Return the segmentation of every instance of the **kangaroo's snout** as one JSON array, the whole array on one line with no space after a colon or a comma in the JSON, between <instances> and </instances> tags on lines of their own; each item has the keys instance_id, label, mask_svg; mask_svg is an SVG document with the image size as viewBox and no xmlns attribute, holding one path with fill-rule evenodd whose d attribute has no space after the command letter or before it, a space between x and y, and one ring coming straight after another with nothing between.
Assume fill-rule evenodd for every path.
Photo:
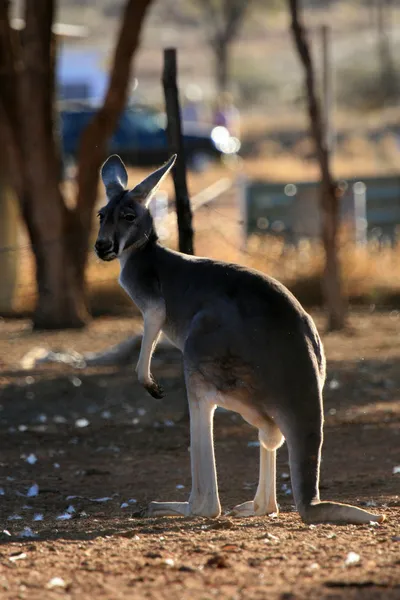
<instances>
[{"instance_id":1,"label":"kangaroo's snout","mask_svg":"<svg viewBox=\"0 0 400 600\"><path fill-rule=\"evenodd\" d=\"M95 250L99 258L103 260L109 260L115 257L116 255L113 242L108 239L98 238L95 244Z\"/></svg>"}]
</instances>

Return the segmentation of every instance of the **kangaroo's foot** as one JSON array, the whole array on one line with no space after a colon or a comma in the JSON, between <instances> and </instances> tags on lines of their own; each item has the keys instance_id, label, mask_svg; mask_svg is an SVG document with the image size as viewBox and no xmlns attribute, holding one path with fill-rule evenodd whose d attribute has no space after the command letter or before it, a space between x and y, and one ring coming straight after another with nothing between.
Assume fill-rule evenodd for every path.
<instances>
[{"instance_id":1,"label":"kangaroo's foot","mask_svg":"<svg viewBox=\"0 0 400 600\"><path fill-rule=\"evenodd\" d=\"M317 502L306 507L299 507L298 510L303 521L308 524L326 523L341 524L367 524L371 521L381 523L385 520L384 515L377 515L351 505L323 501Z\"/></svg>"},{"instance_id":2,"label":"kangaroo's foot","mask_svg":"<svg viewBox=\"0 0 400 600\"><path fill-rule=\"evenodd\" d=\"M272 500L267 504L258 503L255 499L254 501L248 501L236 506L230 511L229 515L236 517L241 517L262 516L274 514L278 514L279 510L276 502Z\"/></svg>"},{"instance_id":3,"label":"kangaroo's foot","mask_svg":"<svg viewBox=\"0 0 400 600\"><path fill-rule=\"evenodd\" d=\"M171 516L182 516L187 517L192 516L217 517L220 515L221 511L219 504L212 503L208 506L205 504L197 507L189 502L150 502L148 509L148 517Z\"/></svg>"}]
</instances>

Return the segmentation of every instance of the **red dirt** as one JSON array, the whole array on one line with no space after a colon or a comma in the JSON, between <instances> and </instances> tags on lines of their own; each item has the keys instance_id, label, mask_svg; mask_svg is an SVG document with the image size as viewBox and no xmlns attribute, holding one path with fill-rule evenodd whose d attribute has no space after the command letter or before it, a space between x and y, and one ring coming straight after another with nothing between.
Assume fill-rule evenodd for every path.
<instances>
[{"instance_id":1,"label":"red dirt","mask_svg":"<svg viewBox=\"0 0 400 600\"><path fill-rule=\"evenodd\" d=\"M386 522L378 526L305 526L293 508L293 499L281 489L291 483L281 475L289 472L286 447L279 450L278 485L281 513L278 518L235 519L225 515L219 519L145 518L140 514L150 500L184 500L190 491L188 424L175 424L183 409L184 394L179 355L174 350L156 358L153 369L168 394L161 402L148 397L136 382L133 368L75 371L60 367L44 367L31 373L17 368L18 362L32 346L72 347L78 350L97 350L118 341L139 325L127 319L98 319L86 331L57 334L30 334L25 321L7 321L0 324L0 422L2 445L0 472L1 531L0 536L0 596L3 600L66 598L87 600L124 599L250 599L394 599L400 597L400 475L392 472L400 463L400 321L398 312L377 314L357 313L352 316L352 334L324 336L328 359L328 379L325 395L326 424L321 483L321 497L375 506L370 510L386 514ZM215 439L221 501L225 510L254 496L258 471L258 449L247 443L256 440L256 432L236 415L224 412L216 414ZM35 481L39 487L39 495L30 499L22 496ZM53 577L62 577L65 587L49 589L48 584ZM70 520L57 520L71 504L75 510ZM17 536L29 526L37 537L22 539ZM350 551L360 556L353 566L344 565ZM89 425L79 429L75 424L78 418L87 418ZM32 452L38 459L34 465L25 460ZM43 515L43 521L32 520L37 512ZM105 503L92 500L109 496ZM14 514L23 519L8 520Z\"/></svg>"}]
</instances>

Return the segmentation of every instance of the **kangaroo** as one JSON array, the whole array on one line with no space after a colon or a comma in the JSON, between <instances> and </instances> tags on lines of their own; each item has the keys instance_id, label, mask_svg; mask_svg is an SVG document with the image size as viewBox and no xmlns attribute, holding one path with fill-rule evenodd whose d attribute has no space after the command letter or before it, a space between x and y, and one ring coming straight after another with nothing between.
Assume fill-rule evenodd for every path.
<instances>
[{"instance_id":1,"label":"kangaroo","mask_svg":"<svg viewBox=\"0 0 400 600\"><path fill-rule=\"evenodd\" d=\"M350 505L319 500L319 475L323 437L323 389L325 378L325 360L323 347L314 322L297 300L282 284L260 272L239 265L185 255L160 246L148 206L154 193L174 165L176 155L132 189L126 189L128 177L124 164L117 155L111 155L100 171L108 202L99 212L100 226L94 249L101 260L108 261L118 258L120 262L120 284L140 310L144 321L144 332L136 370L140 383L155 398L163 398L163 391L150 372L151 357L162 331L182 353L190 416L192 490L188 502L151 502L148 509L148 516L170 515L216 517L221 514L213 442L213 416L217 405L236 412L259 431L260 449L259 482L254 499L236 506L231 514L242 517L278 513L276 498L276 450L287 440L292 486L297 510L305 523L346 523L361 524L373 521L382 522L385 518Z\"/></svg>"}]
</instances>

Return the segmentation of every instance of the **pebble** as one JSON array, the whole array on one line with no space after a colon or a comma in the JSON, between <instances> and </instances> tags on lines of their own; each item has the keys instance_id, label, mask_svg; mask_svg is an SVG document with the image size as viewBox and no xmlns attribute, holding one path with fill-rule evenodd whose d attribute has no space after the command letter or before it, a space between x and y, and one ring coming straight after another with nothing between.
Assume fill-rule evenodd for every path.
<instances>
[{"instance_id":1,"label":"pebble","mask_svg":"<svg viewBox=\"0 0 400 600\"><path fill-rule=\"evenodd\" d=\"M345 565L347 566L351 566L356 564L360 562L360 555L354 552L349 552L345 560Z\"/></svg>"}]
</instances>

